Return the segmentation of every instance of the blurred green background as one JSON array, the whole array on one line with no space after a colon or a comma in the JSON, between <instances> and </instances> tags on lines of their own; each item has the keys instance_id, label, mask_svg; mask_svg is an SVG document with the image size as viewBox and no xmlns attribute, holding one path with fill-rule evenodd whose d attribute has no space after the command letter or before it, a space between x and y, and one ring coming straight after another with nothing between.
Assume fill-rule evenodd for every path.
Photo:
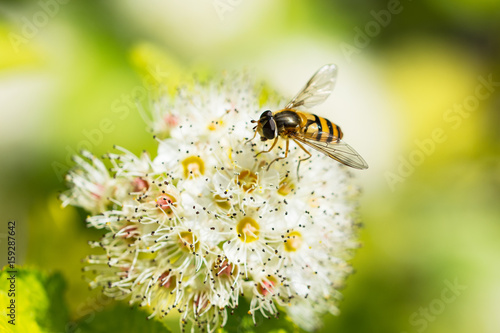
<instances>
[{"instance_id":1,"label":"blurred green background","mask_svg":"<svg viewBox=\"0 0 500 333\"><path fill-rule=\"evenodd\" d=\"M81 259L90 252L86 241L100 237L98 231L85 228L84 213L71 208L61 209L56 195L65 188L62 176L72 164L69 157L83 147L101 155L117 144L137 153L146 148L154 157L156 145L135 105L138 99L147 108L147 97L156 83L172 84L194 71L251 70L257 78L265 80L286 97L292 97L318 68L327 63L339 64L339 78L334 94L326 103L313 111L341 125L347 141L367 159L371 169L355 173L364 191L359 207L364 225L360 235L363 244L352 263L357 272L348 279L338 317L326 316L323 332L421 332L438 333L500 332L500 162L499 158L500 86L500 2L495 0L311 1L258 0L96 1L59 0L23 1L0 2L0 229L1 265L5 264L7 220L17 220L17 263L49 272L60 272L66 283L67 317L73 321L111 304L94 291L89 291L81 273ZM448 285L456 283L467 288L451 292Z\"/></svg>"}]
</instances>

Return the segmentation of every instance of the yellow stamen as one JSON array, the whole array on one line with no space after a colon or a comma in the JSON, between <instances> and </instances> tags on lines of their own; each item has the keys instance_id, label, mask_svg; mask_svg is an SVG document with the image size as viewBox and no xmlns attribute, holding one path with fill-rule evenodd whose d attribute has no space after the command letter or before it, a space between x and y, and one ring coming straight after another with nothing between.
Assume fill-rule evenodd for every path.
<instances>
[{"instance_id":1,"label":"yellow stamen","mask_svg":"<svg viewBox=\"0 0 500 333\"><path fill-rule=\"evenodd\" d=\"M197 156L189 156L181 162L183 166L184 174L184 178L188 178L190 174L196 177L203 175L205 171L204 161L199 157Z\"/></svg>"},{"instance_id":2,"label":"yellow stamen","mask_svg":"<svg viewBox=\"0 0 500 333\"><path fill-rule=\"evenodd\" d=\"M186 231L185 232L181 232L179 238L179 242L182 250L186 252L195 252L198 250L199 246L199 242L197 242L197 240L196 236L194 236L192 232Z\"/></svg>"},{"instance_id":3,"label":"yellow stamen","mask_svg":"<svg viewBox=\"0 0 500 333\"><path fill-rule=\"evenodd\" d=\"M241 171L237 178L236 183L245 191L252 192L255 188L257 183L258 177L257 175L249 170L244 170L242 171Z\"/></svg>"},{"instance_id":4,"label":"yellow stamen","mask_svg":"<svg viewBox=\"0 0 500 333\"><path fill-rule=\"evenodd\" d=\"M280 187L278 188L278 192L280 195L285 196L291 193L295 188L295 184L292 183L286 178L280 182Z\"/></svg>"},{"instance_id":5,"label":"yellow stamen","mask_svg":"<svg viewBox=\"0 0 500 333\"><path fill-rule=\"evenodd\" d=\"M259 238L259 231L260 227L258 223L252 218L248 217L244 217L236 226L236 230L241 237L239 238L244 242L249 243L255 241Z\"/></svg>"},{"instance_id":6,"label":"yellow stamen","mask_svg":"<svg viewBox=\"0 0 500 333\"><path fill-rule=\"evenodd\" d=\"M223 126L223 124L224 124L222 120L213 120L215 121L210 121L212 122L208 125L208 129L211 131L214 131Z\"/></svg>"},{"instance_id":7,"label":"yellow stamen","mask_svg":"<svg viewBox=\"0 0 500 333\"><path fill-rule=\"evenodd\" d=\"M294 252L298 250L301 246L303 242L302 236L301 236L300 232L296 231L294 231L287 234L286 238L285 247L285 251L290 252Z\"/></svg>"},{"instance_id":8,"label":"yellow stamen","mask_svg":"<svg viewBox=\"0 0 500 333\"><path fill-rule=\"evenodd\" d=\"M217 206L225 210L229 210L231 208L231 204L229 203L228 199L222 197L218 195L215 195L214 198L214 200Z\"/></svg>"}]
</instances>

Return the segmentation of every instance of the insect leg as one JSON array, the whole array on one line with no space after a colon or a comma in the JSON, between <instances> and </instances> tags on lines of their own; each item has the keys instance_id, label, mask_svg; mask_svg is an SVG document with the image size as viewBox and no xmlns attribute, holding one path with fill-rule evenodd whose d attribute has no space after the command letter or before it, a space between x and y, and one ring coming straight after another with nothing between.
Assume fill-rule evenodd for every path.
<instances>
[{"instance_id":1,"label":"insect leg","mask_svg":"<svg viewBox=\"0 0 500 333\"><path fill-rule=\"evenodd\" d=\"M279 137L277 136L275 139L275 140L270 148L266 151L262 151L256 154L254 157L256 157L262 153L267 153L271 151L275 146L277 143Z\"/></svg>"},{"instance_id":2,"label":"insect leg","mask_svg":"<svg viewBox=\"0 0 500 333\"><path fill-rule=\"evenodd\" d=\"M283 157L279 157L275 159L268 165L267 170L269 170L270 166L275 162L282 159L287 158L289 149L289 139L286 139L286 143L285 156Z\"/></svg>"},{"instance_id":3,"label":"insect leg","mask_svg":"<svg viewBox=\"0 0 500 333\"><path fill-rule=\"evenodd\" d=\"M254 135L251 139L248 140L244 143L247 143L251 141L255 138L257 134L257 130L255 130Z\"/></svg>"},{"instance_id":4,"label":"insect leg","mask_svg":"<svg viewBox=\"0 0 500 333\"><path fill-rule=\"evenodd\" d=\"M300 163L303 161L310 159L312 156L312 154L301 145L297 140L293 139L294 142L303 150L309 155L307 158L299 159L299 162L297 168L297 179L300 179L299 174Z\"/></svg>"}]
</instances>

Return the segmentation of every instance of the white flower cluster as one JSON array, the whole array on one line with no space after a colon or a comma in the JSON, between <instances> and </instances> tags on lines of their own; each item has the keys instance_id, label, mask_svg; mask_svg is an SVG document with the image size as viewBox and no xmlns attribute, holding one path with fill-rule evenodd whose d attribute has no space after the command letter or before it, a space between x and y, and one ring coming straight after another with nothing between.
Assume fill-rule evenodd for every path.
<instances>
[{"instance_id":1,"label":"white flower cluster","mask_svg":"<svg viewBox=\"0 0 500 333\"><path fill-rule=\"evenodd\" d=\"M267 171L267 164L279 154L284 155L283 148L253 157L267 146L257 140L246 142L254 135L250 119L256 119L263 110L259 103L263 96L248 77L225 77L218 81L180 89L174 98L165 97L154 103L151 126L159 139L158 156L153 161L145 152L140 158L121 148L121 154L108 154L104 162L86 152L76 159L77 166L68 175L69 190L62 195L63 204L83 207L92 214L87 220L89 225L105 231L103 238L90 244L103 249L104 254L88 256L86 270L96 272L89 284L93 287L102 287L107 296L130 299L130 303L150 307L152 315L162 317L173 311L181 312L181 326L190 323L210 332L226 324L228 313L238 305L239 296L247 298L250 303L249 314L262 313L265 317L277 316L280 307L301 327L311 331L319 325L318 317L327 312L336 313L340 287L351 269L347 262L356 246L354 213L356 190L351 184L346 167L317 153L302 165L300 182L295 171L301 152L294 147L287 158L275 163ZM267 109L276 110L279 104L267 101Z\"/></svg>"}]
</instances>

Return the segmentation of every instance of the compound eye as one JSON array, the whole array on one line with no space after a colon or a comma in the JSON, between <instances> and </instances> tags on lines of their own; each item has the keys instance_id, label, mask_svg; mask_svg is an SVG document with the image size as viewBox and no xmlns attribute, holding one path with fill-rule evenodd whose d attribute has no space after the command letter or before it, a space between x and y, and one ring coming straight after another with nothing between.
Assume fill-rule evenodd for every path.
<instances>
[{"instance_id":1,"label":"compound eye","mask_svg":"<svg viewBox=\"0 0 500 333\"><path fill-rule=\"evenodd\" d=\"M269 110L267 110L263 112L260 117L261 119L265 118L264 119L270 118L272 116L272 112Z\"/></svg>"},{"instance_id":2,"label":"compound eye","mask_svg":"<svg viewBox=\"0 0 500 333\"><path fill-rule=\"evenodd\" d=\"M270 140L275 138L276 136L276 124L274 119L272 118L271 118L263 125L262 130L263 136Z\"/></svg>"}]
</instances>

